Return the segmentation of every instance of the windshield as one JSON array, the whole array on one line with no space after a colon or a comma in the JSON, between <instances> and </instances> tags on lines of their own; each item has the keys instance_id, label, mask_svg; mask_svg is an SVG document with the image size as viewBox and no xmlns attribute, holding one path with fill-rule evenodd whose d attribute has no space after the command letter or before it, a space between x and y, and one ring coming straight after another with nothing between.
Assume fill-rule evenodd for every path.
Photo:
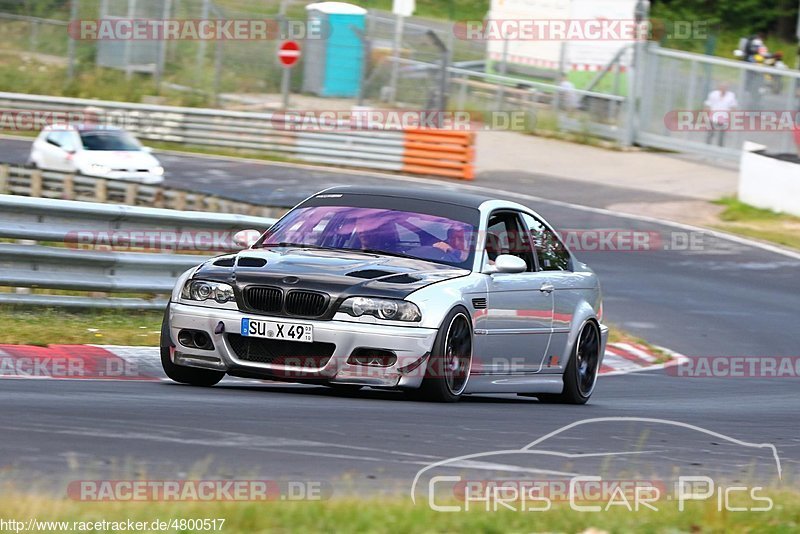
<instances>
[{"instance_id":1,"label":"windshield","mask_svg":"<svg viewBox=\"0 0 800 534\"><path fill-rule=\"evenodd\" d=\"M295 209L271 228L259 246L266 247L287 244L349 250L362 250L427 260L470 269L473 255L471 244L475 230L472 224L435 215L396 210L345 206L316 206Z\"/></svg>"},{"instance_id":2,"label":"windshield","mask_svg":"<svg viewBox=\"0 0 800 534\"><path fill-rule=\"evenodd\" d=\"M85 150L110 151L137 151L141 150L141 145L129 134L125 132L102 132L93 131L89 132L81 132L80 136Z\"/></svg>"}]
</instances>

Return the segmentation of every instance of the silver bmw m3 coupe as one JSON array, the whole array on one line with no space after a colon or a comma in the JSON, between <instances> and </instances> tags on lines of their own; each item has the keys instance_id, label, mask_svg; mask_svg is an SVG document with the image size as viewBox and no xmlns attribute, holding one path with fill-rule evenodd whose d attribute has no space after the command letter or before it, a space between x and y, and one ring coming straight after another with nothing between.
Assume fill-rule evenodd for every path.
<instances>
[{"instance_id":1,"label":"silver bmw m3 coupe","mask_svg":"<svg viewBox=\"0 0 800 534\"><path fill-rule=\"evenodd\" d=\"M200 386L213 386L227 374L240 377L321 384L336 388L353 389L364 387L401 389L413 398L451 402L466 394L509 393L536 397L543 401L584 404L593 394L609 331L602 323L601 289L596 274L565 247L553 229L536 213L519 204L475 195L424 189L376 187L334 187L302 201L241 252L213 258L184 273L177 281L163 320L160 357L167 376L178 382Z\"/></svg>"}]
</instances>

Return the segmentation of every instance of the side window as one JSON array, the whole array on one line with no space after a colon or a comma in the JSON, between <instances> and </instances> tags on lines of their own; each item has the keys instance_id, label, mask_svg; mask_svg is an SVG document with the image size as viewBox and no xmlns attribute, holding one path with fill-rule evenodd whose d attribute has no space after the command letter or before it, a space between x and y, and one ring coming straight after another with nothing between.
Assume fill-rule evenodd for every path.
<instances>
[{"instance_id":1,"label":"side window","mask_svg":"<svg viewBox=\"0 0 800 534\"><path fill-rule=\"evenodd\" d=\"M537 257L540 268L545 271L566 270L571 270L571 261L569 253L556 234L552 231L539 220L527 214L523 214L523 219L527 227L536 252Z\"/></svg>"},{"instance_id":2,"label":"side window","mask_svg":"<svg viewBox=\"0 0 800 534\"><path fill-rule=\"evenodd\" d=\"M65 131L54 131L49 133L46 138L46 141L51 144L59 147L66 151L75 151L75 142L73 133L70 131Z\"/></svg>"},{"instance_id":3,"label":"side window","mask_svg":"<svg viewBox=\"0 0 800 534\"><path fill-rule=\"evenodd\" d=\"M62 131L60 139L62 148L68 152L72 152L76 150L76 143L75 134L71 131Z\"/></svg>"},{"instance_id":4,"label":"side window","mask_svg":"<svg viewBox=\"0 0 800 534\"><path fill-rule=\"evenodd\" d=\"M511 254L524 260L528 267L528 272L536 271L527 230L521 227L519 215L514 212L498 212L491 215L488 222L486 240L486 252L488 260L491 265L499 254Z\"/></svg>"},{"instance_id":5,"label":"side window","mask_svg":"<svg viewBox=\"0 0 800 534\"><path fill-rule=\"evenodd\" d=\"M61 148L62 144L61 132L57 131L53 131L48 134L45 139L47 143Z\"/></svg>"}]
</instances>

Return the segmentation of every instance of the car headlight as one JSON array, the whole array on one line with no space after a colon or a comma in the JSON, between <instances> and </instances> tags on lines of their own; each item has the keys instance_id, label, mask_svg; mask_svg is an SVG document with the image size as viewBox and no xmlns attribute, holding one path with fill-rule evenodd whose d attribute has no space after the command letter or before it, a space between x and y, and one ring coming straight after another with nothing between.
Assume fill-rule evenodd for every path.
<instances>
[{"instance_id":1,"label":"car headlight","mask_svg":"<svg viewBox=\"0 0 800 534\"><path fill-rule=\"evenodd\" d=\"M108 166L100 164L89 164L89 172L93 174L97 174L104 175L110 173L112 169Z\"/></svg>"},{"instance_id":2,"label":"car headlight","mask_svg":"<svg viewBox=\"0 0 800 534\"><path fill-rule=\"evenodd\" d=\"M200 301L213 300L221 304L235 300L233 288L229 284L198 280L188 280L184 285L181 294L181 299Z\"/></svg>"},{"instance_id":3,"label":"car headlight","mask_svg":"<svg viewBox=\"0 0 800 534\"><path fill-rule=\"evenodd\" d=\"M151 169L151 174L158 176L162 176L164 173L164 169L162 166L158 166Z\"/></svg>"},{"instance_id":4,"label":"car headlight","mask_svg":"<svg viewBox=\"0 0 800 534\"><path fill-rule=\"evenodd\" d=\"M366 297L351 297L344 301L339 307L339 311L355 317L359 317L363 315L370 315L380 319L388 320L414 322L421 321L421 313L418 307L413 303L402 300Z\"/></svg>"}]
</instances>

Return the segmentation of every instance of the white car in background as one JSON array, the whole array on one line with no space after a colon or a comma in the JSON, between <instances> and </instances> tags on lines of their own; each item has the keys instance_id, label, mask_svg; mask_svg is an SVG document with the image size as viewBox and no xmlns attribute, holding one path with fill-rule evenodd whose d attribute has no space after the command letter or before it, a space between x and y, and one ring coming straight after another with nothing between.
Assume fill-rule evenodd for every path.
<instances>
[{"instance_id":1,"label":"white car in background","mask_svg":"<svg viewBox=\"0 0 800 534\"><path fill-rule=\"evenodd\" d=\"M34 141L28 160L28 164L40 169L75 173L90 176L148 184L158 184L163 182L164 170L158 160L150 153L151 149L142 145L130 134L122 129L95 125L47 126Z\"/></svg>"}]
</instances>

